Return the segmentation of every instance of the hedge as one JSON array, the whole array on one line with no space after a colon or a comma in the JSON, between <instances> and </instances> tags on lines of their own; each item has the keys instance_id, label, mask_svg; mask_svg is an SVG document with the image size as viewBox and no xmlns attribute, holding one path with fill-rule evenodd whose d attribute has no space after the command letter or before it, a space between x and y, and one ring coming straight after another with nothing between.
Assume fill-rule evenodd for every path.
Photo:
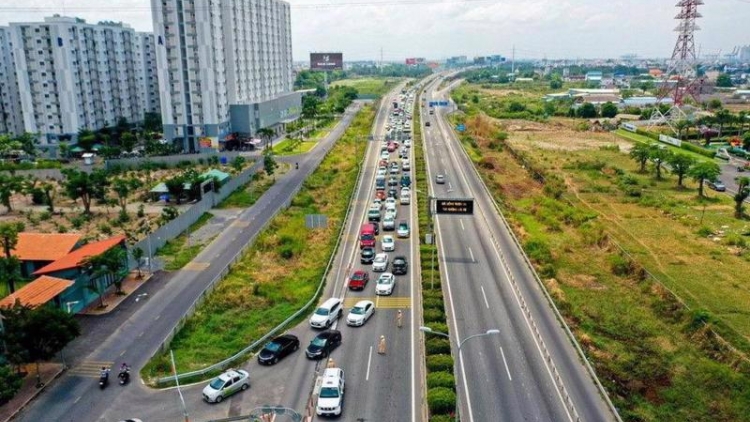
<instances>
[{"instance_id":1,"label":"hedge","mask_svg":"<svg viewBox=\"0 0 750 422\"><path fill-rule=\"evenodd\" d=\"M430 417L428 422L454 422L454 418L452 416L444 414L438 414L440 415L435 415Z\"/></svg>"},{"instance_id":2,"label":"hedge","mask_svg":"<svg viewBox=\"0 0 750 422\"><path fill-rule=\"evenodd\" d=\"M430 373L440 371L451 372L452 374L454 363L452 356L445 354L439 354L437 355L426 356L426 364L427 368Z\"/></svg>"},{"instance_id":3,"label":"hedge","mask_svg":"<svg viewBox=\"0 0 750 422\"><path fill-rule=\"evenodd\" d=\"M456 402L456 395L454 391L447 388L439 387L437 388L429 389L427 393L427 400L429 409L431 414L447 414L455 410Z\"/></svg>"},{"instance_id":4,"label":"hedge","mask_svg":"<svg viewBox=\"0 0 750 422\"><path fill-rule=\"evenodd\" d=\"M439 372L434 372L427 375L427 388L430 389L441 387L446 388L455 389L455 378L452 373L441 371L437 371Z\"/></svg>"},{"instance_id":5,"label":"hedge","mask_svg":"<svg viewBox=\"0 0 750 422\"><path fill-rule=\"evenodd\" d=\"M425 347L427 355L442 355L451 353L451 346L450 342L447 338L441 337L431 336L433 337L426 340Z\"/></svg>"},{"instance_id":6,"label":"hedge","mask_svg":"<svg viewBox=\"0 0 750 422\"><path fill-rule=\"evenodd\" d=\"M425 324L440 323L444 323L445 319L445 315L441 307L428 307L424 306L423 313L423 319Z\"/></svg>"},{"instance_id":7,"label":"hedge","mask_svg":"<svg viewBox=\"0 0 750 422\"><path fill-rule=\"evenodd\" d=\"M688 142L681 142L681 148L685 150L689 151L705 156L709 158L714 158L716 152L712 150L708 150L708 149L697 146Z\"/></svg>"}]
</instances>

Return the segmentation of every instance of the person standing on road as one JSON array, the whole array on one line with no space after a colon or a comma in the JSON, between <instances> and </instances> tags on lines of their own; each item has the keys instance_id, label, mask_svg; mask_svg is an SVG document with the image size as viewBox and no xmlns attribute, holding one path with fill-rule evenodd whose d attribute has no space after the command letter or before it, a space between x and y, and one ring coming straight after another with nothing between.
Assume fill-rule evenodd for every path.
<instances>
[{"instance_id":1,"label":"person standing on road","mask_svg":"<svg viewBox=\"0 0 750 422\"><path fill-rule=\"evenodd\" d=\"M386 355L386 343L385 336L381 334L378 346L378 354L384 355L385 353Z\"/></svg>"},{"instance_id":2,"label":"person standing on road","mask_svg":"<svg viewBox=\"0 0 750 422\"><path fill-rule=\"evenodd\" d=\"M396 322L398 328L402 328L403 313L400 309L397 311Z\"/></svg>"}]
</instances>

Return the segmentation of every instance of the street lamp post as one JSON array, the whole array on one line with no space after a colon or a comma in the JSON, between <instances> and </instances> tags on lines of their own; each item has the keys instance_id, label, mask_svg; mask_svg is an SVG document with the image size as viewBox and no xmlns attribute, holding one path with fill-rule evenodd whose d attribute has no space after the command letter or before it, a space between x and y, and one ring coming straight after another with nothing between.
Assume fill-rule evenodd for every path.
<instances>
[{"instance_id":1,"label":"street lamp post","mask_svg":"<svg viewBox=\"0 0 750 422\"><path fill-rule=\"evenodd\" d=\"M487 331L469 336L458 342L458 361L456 366L460 366L462 357L461 350L462 346L469 340L475 338L482 337L499 334L501 330L495 329L489 329ZM419 330L425 333L445 337L450 340L450 336L446 333L441 332L432 330L430 327L424 326L420 326ZM456 411L456 421L459 422L460 420L460 408L461 406L460 395L456 387L456 396L457 400Z\"/></svg>"}]
</instances>

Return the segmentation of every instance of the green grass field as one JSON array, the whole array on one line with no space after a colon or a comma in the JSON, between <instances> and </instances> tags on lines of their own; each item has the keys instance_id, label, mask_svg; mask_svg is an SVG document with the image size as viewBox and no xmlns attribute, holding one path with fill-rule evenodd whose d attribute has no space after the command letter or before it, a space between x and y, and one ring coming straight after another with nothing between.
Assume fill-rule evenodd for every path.
<instances>
[{"instance_id":1,"label":"green grass field","mask_svg":"<svg viewBox=\"0 0 750 422\"><path fill-rule=\"evenodd\" d=\"M155 253L165 261L165 270L170 271L175 271L180 269L195 258L200 251L206 246L202 243L196 245L195 241L189 242L187 232L169 241ZM210 212L206 212L194 223L190 227L189 232L194 232L206 224L213 216Z\"/></svg>"},{"instance_id":2,"label":"green grass field","mask_svg":"<svg viewBox=\"0 0 750 422\"><path fill-rule=\"evenodd\" d=\"M333 82L330 86L347 86L354 87L360 95L369 95L380 96L385 94L400 81L398 78L363 78L359 79L345 79Z\"/></svg>"},{"instance_id":3,"label":"green grass field","mask_svg":"<svg viewBox=\"0 0 750 422\"><path fill-rule=\"evenodd\" d=\"M243 208L247 208L255 204L260 197L274 184L273 178L269 177L263 172L258 172L253 177L250 182L245 185L231 194L216 207L220 209Z\"/></svg>"}]
</instances>

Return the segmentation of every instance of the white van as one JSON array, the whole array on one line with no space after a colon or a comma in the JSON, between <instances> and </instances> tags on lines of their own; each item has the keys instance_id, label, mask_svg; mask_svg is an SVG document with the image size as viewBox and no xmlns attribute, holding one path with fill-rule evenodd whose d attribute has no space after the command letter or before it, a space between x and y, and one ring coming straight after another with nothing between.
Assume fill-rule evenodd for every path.
<instances>
[{"instance_id":1,"label":"white van","mask_svg":"<svg viewBox=\"0 0 750 422\"><path fill-rule=\"evenodd\" d=\"M341 317L343 313L342 304L341 300L338 298L330 298L324 302L321 306L316 309L310 319L310 325L314 328L327 328L331 326L335 320Z\"/></svg>"}]
</instances>

